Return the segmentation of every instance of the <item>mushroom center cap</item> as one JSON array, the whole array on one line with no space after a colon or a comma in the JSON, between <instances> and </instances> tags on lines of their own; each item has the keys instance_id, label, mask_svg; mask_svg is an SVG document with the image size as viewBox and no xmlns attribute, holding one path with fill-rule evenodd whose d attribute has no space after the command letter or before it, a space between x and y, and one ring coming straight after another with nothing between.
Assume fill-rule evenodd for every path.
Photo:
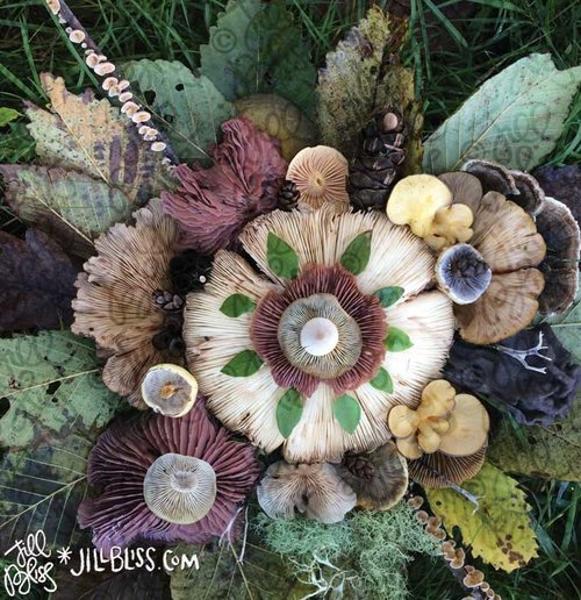
<instances>
[{"instance_id":1,"label":"mushroom center cap","mask_svg":"<svg viewBox=\"0 0 581 600\"><path fill-rule=\"evenodd\" d=\"M306 322L302 328L300 334L300 343L303 349L308 353L314 356L325 356L335 349L339 341L339 332L337 326L329 319L322 317L315 317Z\"/></svg>"},{"instance_id":2,"label":"mushroom center cap","mask_svg":"<svg viewBox=\"0 0 581 600\"><path fill-rule=\"evenodd\" d=\"M323 194L326 188L326 179L322 173L318 171L314 171L309 179L309 189L308 191L312 194L319 195Z\"/></svg>"},{"instance_id":3,"label":"mushroom center cap","mask_svg":"<svg viewBox=\"0 0 581 600\"><path fill-rule=\"evenodd\" d=\"M179 472L172 473L170 477L170 482L173 489L179 492L187 493L193 491L198 483L198 479L196 475L195 471L177 471Z\"/></svg>"}]
</instances>

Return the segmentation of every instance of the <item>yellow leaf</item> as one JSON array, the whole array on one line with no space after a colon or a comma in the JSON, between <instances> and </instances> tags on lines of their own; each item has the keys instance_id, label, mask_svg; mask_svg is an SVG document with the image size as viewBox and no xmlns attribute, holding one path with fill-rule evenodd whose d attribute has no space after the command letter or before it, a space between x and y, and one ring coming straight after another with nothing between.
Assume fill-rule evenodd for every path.
<instances>
[{"instance_id":1,"label":"yellow leaf","mask_svg":"<svg viewBox=\"0 0 581 600\"><path fill-rule=\"evenodd\" d=\"M537 555L538 546L535 534L531 526L528 512L530 508L526 501L524 492L517 487L517 482L489 463L485 463L479 474L472 479L463 483L462 487L479 498L479 506L476 510L474 505L453 489L425 489L432 511L443 519L444 525L450 534L454 526L460 529L464 545L472 546L472 554L498 569L510 572L524 565Z\"/></svg>"}]
</instances>

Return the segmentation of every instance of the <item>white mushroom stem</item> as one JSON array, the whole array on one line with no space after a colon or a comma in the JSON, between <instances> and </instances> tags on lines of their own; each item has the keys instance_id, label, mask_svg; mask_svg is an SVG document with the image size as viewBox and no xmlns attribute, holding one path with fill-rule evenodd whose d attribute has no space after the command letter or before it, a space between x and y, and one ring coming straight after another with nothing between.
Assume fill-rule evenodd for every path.
<instances>
[{"instance_id":1,"label":"white mushroom stem","mask_svg":"<svg viewBox=\"0 0 581 600\"><path fill-rule=\"evenodd\" d=\"M321 317L315 317L307 322L303 327L300 334L300 343L306 352L314 356L323 356L328 354L335 349L339 341L339 333L337 327L331 320Z\"/></svg>"}]
</instances>

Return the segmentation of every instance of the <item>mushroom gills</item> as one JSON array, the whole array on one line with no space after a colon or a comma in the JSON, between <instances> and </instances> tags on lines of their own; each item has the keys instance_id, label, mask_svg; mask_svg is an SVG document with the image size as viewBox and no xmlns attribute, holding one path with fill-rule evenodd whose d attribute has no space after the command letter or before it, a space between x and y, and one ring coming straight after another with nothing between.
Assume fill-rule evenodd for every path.
<instances>
[{"instance_id":1,"label":"mushroom gills","mask_svg":"<svg viewBox=\"0 0 581 600\"><path fill-rule=\"evenodd\" d=\"M440 289L446 293L454 303L463 305L472 303L478 300L488 288L492 279L492 271L479 252L469 244L457 244L444 251L439 258L436 265L436 276Z\"/></svg>"},{"instance_id":2,"label":"mushroom gills","mask_svg":"<svg viewBox=\"0 0 581 600\"><path fill-rule=\"evenodd\" d=\"M216 475L211 465L205 461L197 458L173 453L167 453L155 460L149 468L145 476L143 487L145 503L154 514L165 521L177 524L192 524L206 516L214 504L217 492L216 483Z\"/></svg>"}]
</instances>

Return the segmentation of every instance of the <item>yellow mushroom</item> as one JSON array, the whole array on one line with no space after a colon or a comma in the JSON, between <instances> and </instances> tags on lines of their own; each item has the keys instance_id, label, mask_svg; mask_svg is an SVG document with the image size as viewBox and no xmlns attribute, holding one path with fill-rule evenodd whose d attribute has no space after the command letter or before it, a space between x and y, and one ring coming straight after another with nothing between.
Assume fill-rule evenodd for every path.
<instances>
[{"instance_id":1,"label":"yellow mushroom","mask_svg":"<svg viewBox=\"0 0 581 600\"><path fill-rule=\"evenodd\" d=\"M418 427L420 421L420 417L417 412L404 405L395 406L390 412L388 419L388 425L393 435L399 438L405 438L413 434Z\"/></svg>"},{"instance_id":2,"label":"yellow mushroom","mask_svg":"<svg viewBox=\"0 0 581 600\"><path fill-rule=\"evenodd\" d=\"M453 205L439 209L436 214L432 223L429 234L425 238L426 243L433 249L438 251L460 242L466 242L473 236L473 231L471 228L474 218L472 211L466 204L454 204Z\"/></svg>"},{"instance_id":3,"label":"yellow mushroom","mask_svg":"<svg viewBox=\"0 0 581 600\"><path fill-rule=\"evenodd\" d=\"M404 438L400 438L396 439L396 445L399 452L406 458L411 460L415 460L421 457L423 453L416 440L414 435Z\"/></svg>"},{"instance_id":4,"label":"yellow mushroom","mask_svg":"<svg viewBox=\"0 0 581 600\"><path fill-rule=\"evenodd\" d=\"M448 431L442 435L439 450L447 454L455 456L464 456L475 453L485 444L489 429L489 416L483 405L476 397L466 394L457 394L456 399L456 405L449 418L450 427Z\"/></svg>"}]
</instances>

